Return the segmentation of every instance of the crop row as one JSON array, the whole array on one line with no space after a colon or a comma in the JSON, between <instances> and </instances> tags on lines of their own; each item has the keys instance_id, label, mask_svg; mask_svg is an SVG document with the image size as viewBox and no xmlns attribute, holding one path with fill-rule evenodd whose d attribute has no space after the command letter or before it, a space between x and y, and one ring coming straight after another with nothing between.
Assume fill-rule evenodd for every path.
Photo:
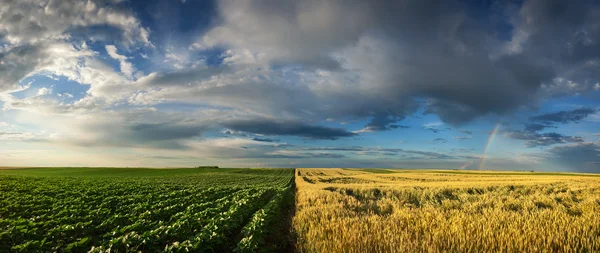
<instances>
[{"instance_id":1,"label":"crop row","mask_svg":"<svg viewBox=\"0 0 600 253\"><path fill-rule=\"evenodd\" d=\"M189 249L218 252L234 250L241 230L255 212L290 187L293 170L249 170L245 173L209 173L179 177L138 178L134 177L112 178L25 177L21 176L0 176L0 252L69 252L76 251L109 252L126 252L133 251L152 252L166 250L174 252Z\"/></svg>"}]
</instances>

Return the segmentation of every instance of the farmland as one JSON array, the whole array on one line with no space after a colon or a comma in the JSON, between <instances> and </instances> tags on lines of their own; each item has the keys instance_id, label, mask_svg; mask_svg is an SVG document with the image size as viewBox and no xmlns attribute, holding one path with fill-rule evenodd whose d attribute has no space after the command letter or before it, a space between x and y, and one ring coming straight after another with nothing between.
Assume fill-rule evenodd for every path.
<instances>
[{"instance_id":1,"label":"farmland","mask_svg":"<svg viewBox=\"0 0 600 253\"><path fill-rule=\"evenodd\" d=\"M177 169L110 168L53 168L33 169L21 168L0 171L0 252L255 252L259 251L300 252L600 252L600 175L586 174L428 170L358 169L233 169L211 168Z\"/></svg>"},{"instance_id":2,"label":"farmland","mask_svg":"<svg viewBox=\"0 0 600 253\"><path fill-rule=\"evenodd\" d=\"M299 252L596 252L600 251L600 176L588 174L459 171L363 169L296 169L296 184L297 188L296 213L292 224L298 237L297 248Z\"/></svg>"},{"instance_id":3,"label":"farmland","mask_svg":"<svg viewBox=\"0 0 600 253\"><path fill-rule=\"evenodd\" d=\"M247 252L279 246L274 243L266 244L279 222L283 205L293 199L293 169L220 169L208 168L186 169L66 168L32 169L0 170L0 252L154 252L158 251L181 252L227 252L232 251Z\"/></svg>"}]
</instances>

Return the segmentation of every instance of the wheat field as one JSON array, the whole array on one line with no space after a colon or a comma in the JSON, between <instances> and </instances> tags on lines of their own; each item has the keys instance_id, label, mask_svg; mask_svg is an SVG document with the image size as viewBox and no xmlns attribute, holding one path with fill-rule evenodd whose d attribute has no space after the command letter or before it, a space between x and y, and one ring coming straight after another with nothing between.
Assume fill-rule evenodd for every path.
<instances>
[{"instance_id":1,"label":"wheat field","mask_svg":"<svg viewBox=\"0 0 600 253\"><path fill-rule=\"evenodd\" d=\"M298 169L296 173L297 197L293 228L298 240L298 252L600 252L600 177L596 175L547 173L418 170Z\"/></svg>"}]
</instances>

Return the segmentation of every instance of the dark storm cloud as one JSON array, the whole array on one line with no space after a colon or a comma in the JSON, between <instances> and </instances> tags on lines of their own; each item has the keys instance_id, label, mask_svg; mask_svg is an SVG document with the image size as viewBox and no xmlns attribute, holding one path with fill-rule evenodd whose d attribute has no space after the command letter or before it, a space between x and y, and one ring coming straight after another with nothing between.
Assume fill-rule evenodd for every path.
<instances>
[{"instance_id":1,"label":"dark storm cloud","mask_svg":"<svg viewBox=\"0 0 600 253\"><path fill-rule=\"evenodd\" d=\"M343 137L351 137L356 135L356 134L340 128L333 128L306 124L298 121L287 121L267 119L262 119L239 120L235 120L222 123L224 127L234 130L265 135L280 135L295 136L313 139L325 139L334 140Z\"/></svg>"},{"instance_id":2,"label":"dark storm cloud","mask_svg":"<svg viewBox=\"0 0 600 253\"><path fill-rule=\"evenodd\" d=\"M583 143L580 143L568 145L557 146L550 148L547 152L548 157L544 157L553 162L558 163L558 169L564 170L565 169L569 169L573 171L585 172L600 173L600 143L596 142L594 143L587 142Z\"/></svg>"},{"instance_id":3,"label":"dark storm cloud","mask_svg":"<svg viewBox=\"0 0 600 253\"><path fill-rule=\"evenodd\" d=\"M512 130L507 130L503 133L508 137L514 139L521 140L525 140L525 146L529 147L548 146L556 144L573 143L584 142L583 138L576 136L568 136L557 133L552 132L548 133L538 133L526 131Z\"/></svg>"},{"instance_id":4,"label":"dark storm cloud","mask_svg":"<svg viewBox=\"0 0 600 253\"><path fill-rule=\"evenodd\" d=\"M523 43L522 49L528 54L554 63L563 81L549 85L545 92L560 96L590 91L600 76L596 66L589 63L597 60L600 55L600 48L596 45L600 37L600 20L598 4L591 1L568 2L557 0L546 1L542 0L531 0L525 2L519 13L520 20L518 22L527 36L527 43ZM573 81L571 83L565 80Z\"/></svg>"},{"instance_id":5,"label":"dark storm cloud","mask_svg":"<svg viewBox=\"0 0 600 253\"><path fill-rule=\"evenodd\" d=\"M521 6L503 3L494 5L496 18L489 16L472 16L466 10L467 4L460 1L420 1L416 0L388 1L255 1L239 2L222 1L217 5L223 22L207 33L207 37L216 44L239 49L253 48L258 52L266 52L264 59L269 63L284 65L291 63L303 65L306 69L321 68L333 70L357 70L368 75L369 92L364 99L347 99L343 102L331 104L338 114L309 107L303 109L316 112L324 118L350 116L370 119L365 127L365 131L382 131L392 129L397 122L416 110L396 110L398 104L413 104L416 97L427 99L426 112L438 114L445 123L461 124L486 114L508 114L524 106L533 106L556 86L552 83L558 77L571 78L573 73L593 72L580 67L598 55L600 51L580 38L587 36L593 41L597 37L600 21L594 13L598 11L598 6L571 2L563 8L564 1L527 1ZM344 91L339 93L325 93L307 97L307 102L320 95L335 100L344 96ZM333 58L331 52L341 48L352 48ZM362 100L368 102L355 107L348 105ZM480 12L492 12L491 7L484 6ZM491 27L510 27L501 31L489 29ZM587 35L576 36L577 31L587 30ZM369 98L370 94L376 94L377 99ZM329 17L321 20L315 17Z\"/></svg>"}]
</instances>

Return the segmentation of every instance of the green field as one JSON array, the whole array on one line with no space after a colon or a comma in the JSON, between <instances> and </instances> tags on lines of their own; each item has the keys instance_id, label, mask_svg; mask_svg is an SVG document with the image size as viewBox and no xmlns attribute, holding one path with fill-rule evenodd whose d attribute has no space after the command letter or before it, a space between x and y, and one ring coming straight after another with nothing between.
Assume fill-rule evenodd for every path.
<instances>
[{"instance_id":1,"label":"green field","mask_svg":"<svg viewBox=\"0 0 600 253\"><path fill-rule=\"evenodd\" d=\"M153 252L158 251L181 252L252 252L258 249L273 249L286 246L268 242L273 239L285 203L293 202L294 169L234 169L212 168L178 169L108 168L29 168L27 169L0 170L0 252Z\"/></svg>"}]
</instances>

